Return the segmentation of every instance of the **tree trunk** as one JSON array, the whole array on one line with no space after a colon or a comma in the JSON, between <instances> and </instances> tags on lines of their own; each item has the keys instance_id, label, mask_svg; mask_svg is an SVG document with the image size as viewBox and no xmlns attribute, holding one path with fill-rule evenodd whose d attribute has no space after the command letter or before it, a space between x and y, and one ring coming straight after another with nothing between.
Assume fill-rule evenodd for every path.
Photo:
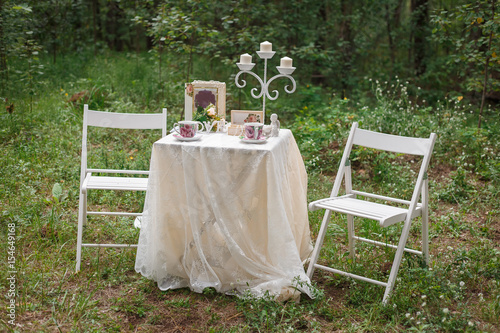
<instances>
[{"instance_id":1,"label":"tree trunk","mask_svg":"<svg viewBox=\"0 0 500 333\"><path fill-rule=\"evenodd\" d=\"M61 19L59 17L59 11L60 7L59 3L55 3L57 4L48 12L47 13L47 17L49 17L48 21L52 27L51 31L52 41L52 52L53 64L55 64L57 59L57 38L59 31L59 24L61 23Z\"/></svg>"},{"instance_id":2,"label":"tree trunk","mask_svg":"<svg viewBox=\"0 0 500 333\"><path fill-rule=\"evenodd\" d=\"M488 73L489 63L491 56L487 55L485 60L484 75L483 87L481 104L479 113L478 128L479 130L481 127L482 115L484 107L487 89L488 81ZM491 50L491 48L493 37L493 31L491 31L489 36L489 40L488 47L487 51ZM495 16L495 0L491 0L492 6L492 20L494 20ZM489 52L485 53L489 55Z\"/></svg>"},{"instance_id":3,"label":"tree trunk","mask_svg":"<svg viewBox=\"0 0 500 333\"><path fill-rule=\"evenodd\" d=\"M340 25L340 39L342 42L341 51L342 65L343 69L341 73L342 96L340 97L345 98L345 93L349 88L349 77L351 73L353 57L354 49L351 26L351 2L347 0L341 0L341 11L343 19Z\"/></svg>"},{"instance_id":4,"label":"tree trunk","mask_svg":"<svg viewBox=\"0 0 500 333\"><path fill-rule=\"evenodd\" d=\"M97 1L99 0L92 0L91 7L92 5L92 15L93 19L92 23L93 31L94 54L95 57L97 54L97 21L98 9L98 5Z\"/></svg>"},{"instance_id":5,"label":"tree trunk","mask_svg":"<svg viewBox=\"0 0 500 333\"><path fill-rule=\"evenodd\" d=\"M394 67L396 60L396 50L397 46L394 43L393 34L398 28L400 24L400 19L403 0L399 0L395 9L394 7L394 12L391 13L391 9L388 3L385 5L386 11L387 32L388 36L389 50L391 61L392 67Z\"/></svg>"},{"instance_id":6,"label":"tree trunk","mask_svg":"<svg viewBox=\"0 0 500 333\"><path fill-rule=\"evenodd\" d=\"M159 53L159 74L158 81L160 86L161 86L162 80L162 57L163 47L163 43L160 39L158 47Z\"/></svg>"},{"instance_id":7,"label":"tree trunk","mask_svg":"<svg viewBox=\"0 0 500 333\"><path fill-rule=\"evenodd\" d=\"M140 52L140 25L136 23L135 30L135 48L137 57L137 59ZM137 13L138 10L138 5L137 0L136 0L135 5L135 9Z\"/></svg>"},{"instance_id":8,"label":"tree trunk","mask_svg":"<svg viewBox=\"0 0 500 333\"><path fill-rule=\"evenodd\" d=\"M386 11L386 20L387 32L388 36L389 50L392 68L394 68L395 62L395 49L392 34L392 30L390 17L389 15L390 9L388 4L385 5Z\"/></svg>"},{"instance_id":9,"label":"tree trunk","mask_svg":"<svg viewBox=\"0 0 500 333\"><path fill-rule=\"evenodd\" d=\"M57 36L54 32L52 35L53 41L52 55L53 59L53 64L56 64L57 56L57 44L56 39L57 41Z\"/></svg>"},{"instance_id":10,"label":"tree trunk","mask_svg":"<svg viewBox=\"0 0 500 333\"><path fill-rule=\"evenodd\" d=\"M4 91L4 82L8 81L8 77L7 58L5 40L4 32L3 28L5 23L3 17L0 22L0 79L2 83L2 91ZM4 0L0 0L0 13L2 13L3 15Z\"/></svg>"},{"instance_id":11,"label":"tree trunk","mask_svg":"<svg viewBox=\"0 0 500 333\"><path fill-rule=\"evenodd\" d=\"M428 0L412 0L412 13L414 25L413 28L413 34L414 38L413 45L413 56L414 54L413 62L415 74L418 76L422 75L426 70L426 65L425 61L427 44L426 39L428 27Z\"/></svg>"}]
</instances>

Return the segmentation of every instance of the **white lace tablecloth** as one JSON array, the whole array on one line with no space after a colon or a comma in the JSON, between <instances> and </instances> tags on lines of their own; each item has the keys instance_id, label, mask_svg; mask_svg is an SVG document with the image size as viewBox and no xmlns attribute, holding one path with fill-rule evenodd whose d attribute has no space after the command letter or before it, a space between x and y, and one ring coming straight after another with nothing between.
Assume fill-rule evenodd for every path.
<instances>
[{"instance_id":1,"label":"white lace tablecloth","mask_svg":"<svg viewBox=\"0 0 500 333\"><path fill-rule=\"evenodd\" d=\"M312 250L307 211L307 176L302 158L290 130L282 129L279 137L269 138L265 144L250 144L241 142L238 137L218 133L204 134L200 141L180 142L170 134L155 143L152 152L149 180L138 246L135 269L145 277L155 280L161 290L187 287L196 292L202 292L204 288L210 287L227 294L240 294L248 290L257 297L268 291L279 299L289 299L295 291L294 286L311 296L302 262L307 259Z\"/></svg>"}]
</instances>

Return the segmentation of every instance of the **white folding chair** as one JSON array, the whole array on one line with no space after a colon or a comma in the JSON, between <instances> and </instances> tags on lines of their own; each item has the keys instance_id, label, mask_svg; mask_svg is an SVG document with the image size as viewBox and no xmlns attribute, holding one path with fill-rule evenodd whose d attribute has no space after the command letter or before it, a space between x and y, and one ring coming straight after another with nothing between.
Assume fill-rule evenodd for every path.
<instances>
[{"instance_id":1,"label":"white folding chair","mask_svg":"<svg viewBox=\"0 0 500 333\"><path fill-rule=\"evenodd\" d=\"M436 138L436 134L432 133L429 138L415 138L379 133L366 130L358 129L358 123L353 123L330 197L312 202L308 205L311 211L322 209L326 210L309 264L307 274L311 279L315 268L321 269L353 278L383 286L386 287L382 302L386 304L394 285L404 251L422 255L427 264L429 259L428 242L428 187L427 170ZM354 190L352 186L351 169L349 158L353 145L357 145L370 148L398 153L422 156L421 166L410 201ZM332 212L347 214L348 244L350 258L355 259L355 241L361 241L383 246L387 246L397 249L388 281L383 282L318 264L317 262ZM398 246L357 236L354 233L354 216L375 220L379 222L381 227L387 227L399 222L404 222ZM418 216L422 216L422 251L405 248L409 233L412 219ZM338 196L342 181L344 179L345 189L345 195ZM371 198L371 200L358 199L358 197ZM383 201L384 203L375 202L375 200Z\"/></svg>"},{"instance_id":2,"label":"white folding chair","mask_svg":"<svg viewBox=\"0 0 500 333\"><path fill-rule=\"evenodd\" d=\"M105 190L146 191L149 178L145 177L116 176L117 174L126 175L148 175L150 171L132 170L98 169L87 168L87 139L88 127L92 126L97 127L127 129L161 129L164 137L167 133L167 109L164 108L162 113L152 114L115 113L89 110L86 103L84 109L82 142L81 165L81 174L79 206L77 244L76 267L76 271L80 271L82 247L114 247L118 248L131 247L137 247L137 245L125 244L102 244L82 243L83 233L83 227L86 223L87 219L87 215L97 215L126 216L137 217L142 215L142 213L93 211L87 211L87 193L89 189ZM115 176L96 176L91 173L106 174L114 174Z\"/></svg>"}]
</instances>

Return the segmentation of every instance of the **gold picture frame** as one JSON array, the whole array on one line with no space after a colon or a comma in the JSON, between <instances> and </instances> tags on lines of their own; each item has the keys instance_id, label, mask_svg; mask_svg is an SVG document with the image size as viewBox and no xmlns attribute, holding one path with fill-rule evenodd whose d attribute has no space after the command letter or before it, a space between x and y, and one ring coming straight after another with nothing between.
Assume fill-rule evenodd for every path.
<instances>
[{"instance_id":1,"label":"gold picture frame","mask_svg":"<svg viewBox=\"0 0 500 333\"><path fill-rule=\"evenodd\" d=\"M231 125L243 125L248 122L255 122L264 123L264 113L263 111L241 110L231 110Z\"/></svg>"},{"instance_id":2,"label":"gold picture frame","mask_svg":"<svg viewBox=\"0 0 500 333\"><path fill-rule=\"evenodd\" d=\"M204 108L210 103L215 105L217 114L223 119L225 119L226 109L226 86L225 82L213 81L202 81L197 80L185 84L185 103L184 110L185 108L184 116L185 120L192 120L193 115L198 107Z\"/></svg>"}]
</instances>

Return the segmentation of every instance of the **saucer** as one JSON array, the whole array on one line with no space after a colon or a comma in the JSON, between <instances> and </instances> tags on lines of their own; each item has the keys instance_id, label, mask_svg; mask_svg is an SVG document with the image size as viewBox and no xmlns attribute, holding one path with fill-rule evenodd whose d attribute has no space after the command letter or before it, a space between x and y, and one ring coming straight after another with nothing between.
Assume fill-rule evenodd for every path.
<instances>
[{"instance_id":1,"label":"saucer","mask_svg":"<svg viewBox=\"0 0 500 333\"><path fill-rule=\"evenodd\" d=\"M188 137L190 138L184 137L183 137L177 134L173 134L173 135L177 140L182 141L196 141L201 139L202 135L198 134L197 134L193 137Z\"/></svg>"},{"instance_id":2,"label":"saucer","mask_svg":"<svg viewBox=\"0 0 500 333\"><path fill-rule=\"evenodd\" d=\"M267 142L267 138L263 137L260 139L248 139L244 137L240 137L241 142L256 144L262 144L266 142Z\"/></svg>"}]
</instances>

